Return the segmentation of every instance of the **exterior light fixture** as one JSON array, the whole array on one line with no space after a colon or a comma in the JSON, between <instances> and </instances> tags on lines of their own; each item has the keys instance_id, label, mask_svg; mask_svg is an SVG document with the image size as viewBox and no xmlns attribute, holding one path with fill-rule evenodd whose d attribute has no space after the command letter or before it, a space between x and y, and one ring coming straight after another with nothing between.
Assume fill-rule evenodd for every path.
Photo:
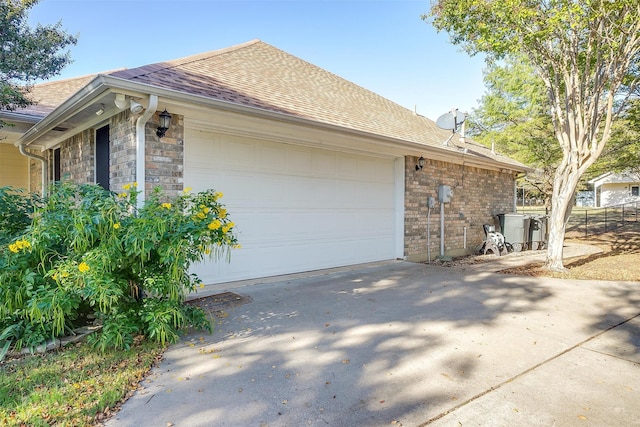
<instances>
[{"instance_id":1,"label":"exterior light fixture","mask_svg":"<svg viewBox=\"0 0 640 427\"><path fill-rule=\"evenodd\" d=\"M166 133L170 126L172 117L167 111L165 107L165 110L159 114L159 126L157 129L156 135L160 138L164 137Z\"/></svg>"},{"instance_id":2,"label":"exterior light fixture","mask_svg":"<svg viewBox=\"0 0 640 427\"><path fill-rule=\"evenodd\" d=\"M105 111L105 106L104 104L100 104L100 108L94 113L98 116L102 115Z\"/></svg>"},{"instance_id":3,"label":"exterior light fixture","mask_svg":"<svg viewBox=\"0 0 640 427\"><path fill-rule=\"evenodd\" d=\"M131 101L130 99L130 111L135 114L136 114L140 113L143 109L144 108L141 104L137 102L132 99Z\"/></svg>"},{"instance_id":4,"label":"exterior light fixture","mask_svg":"<svg viewBox=\"0 0 640 427\"><path fill-rule=\"evenodd\" d=\"M418 160L418 162L416 166L415 167L416 171L421 170L423 169L425 162L425 161L424 157L421 156Z\"/></svg>"},{"instance_id":5,"label":"exterior light fixture","mask_svg":"<svg viewBox=\"0 0 640 427\"><path fill-rule=\"evenodd\" d=\"M127 100L124 94L116 94L115 96L114 103L118 109L123 110L127 105Z\"/></svg>"}]
</instances>

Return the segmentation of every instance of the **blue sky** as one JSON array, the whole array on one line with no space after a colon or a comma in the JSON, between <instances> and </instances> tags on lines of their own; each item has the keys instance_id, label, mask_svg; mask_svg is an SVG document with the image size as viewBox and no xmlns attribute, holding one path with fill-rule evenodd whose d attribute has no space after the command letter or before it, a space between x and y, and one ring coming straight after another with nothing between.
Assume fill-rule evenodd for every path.
<instances>
[{"instance_id":1,"label":"blue sky","mask_svg":"<svg viewBox=\"0 0 640 427\"><path fill-rule=\"evenodd\" d=\"M429 9L430 0L284 0L234 0L42 0L30 12L30 24L51 24L61 21L65 31L79 36L78 44L70 49L74 62L64 70L60 78L74 77L124 67L129 68L223 48L255 39L259 39L336 74L402 105L434 120L452 108L469 111L477 106L477 102L484 92L482 77L484 62L479 56L472 58L448 42L448 34L438 33L419 17Z\"/></svg>"}]
</instances>

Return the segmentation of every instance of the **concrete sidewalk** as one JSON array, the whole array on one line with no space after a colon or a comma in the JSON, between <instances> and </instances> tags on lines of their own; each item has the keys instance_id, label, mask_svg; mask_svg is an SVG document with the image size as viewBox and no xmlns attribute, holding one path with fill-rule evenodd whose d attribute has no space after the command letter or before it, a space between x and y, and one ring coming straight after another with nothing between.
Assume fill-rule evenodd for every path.
<instances>
[{"instance_id":1,"label":"concrete sidewalk","mask_svg":"<svg viewBox=\"0 0 640 427\"><path fill-rule=\"evenodd\" d=\"M232 292L252 298L252 302L226 311L212 335L193 334L167 351L163 362L106 426L425 426L569 426L640 425L640 282L575 281L501 275L478 269L452 269L398 261L306 277L282 278L278 281L235 288Z\"/></svg>"}]
</instances>

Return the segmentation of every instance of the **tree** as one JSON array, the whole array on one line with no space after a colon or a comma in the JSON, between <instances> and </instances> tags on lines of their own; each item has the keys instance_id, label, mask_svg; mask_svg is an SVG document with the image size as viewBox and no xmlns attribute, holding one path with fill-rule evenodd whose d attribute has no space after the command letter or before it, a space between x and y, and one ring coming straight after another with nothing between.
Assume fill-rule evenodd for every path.
<instances>
[{"instance_id":1,"label":"tree","mask_svg":"<svg viewBox=\"0 0 640 427\"><path fill-rule=\"evenodd\" d=\"M75 45L77 39L61 30L61 22L51 26L38 25L35 29L29 28L26 22L28 10L38 3L38 0L0 0L0 109L12 111L18 108L23 108L33 103L28 96L30 85L40 79L47 79L58 74L70 61L69 52L62 52L68 45ZM0 120L0 128L5 123Z\"/></svg>"},{"instance_id":2,"label":"tree","mask_svg":"<svg viewBox=\"0 0 640 427\"><path fill-rule=\"evenodd\" d=\"M530 166L534 170L523 178L521 184L526 188L528 193L543 199L546 207L550 207L555 169L561 158L561 150L554 135L551 113L548 104L544 84L526 58L519 56L510 55L503 60L490 63L484 73L485 93L479 101L479 107L473 110L469 118L469 134L477 141ZM630 102L622 117L612 126L612 135L602 154L583 176L579 188L587 188L587 181L606 172L640 171L640 101Z\"/></svg>"},{"instance_id":3,"label":"tree","mask_svg":"<svg viewBox=\"0 0 640 427\"><path fill-rule=\"evenodd\" d=\"M554 174L546 269L563 271L563 248L566 225L580 178L602 153L612 133L612 126L620 113L627 105L636 85L640 62L640 3L635 0L441 0L434 3L429 13L423 19L431 20L436 29L448 31L453 43L461 45L469 54L486 53L489 60L501 59L510 54L523 54L528 58L545 85L556 138L563 155Z\"/></svg>"},{"instance_id":4,"label":"tree","mask_svg":"<svg viewBox=\"0 0 640 427\"><path fill-rule=\"evenodd\" d=\"M479 142L528 165L535 170L525 177L522 184L545 201L545 205L550 206L553 183L553 173L562 153L553 134L553 126L543 83L527 60L521 56L512 55L501 61L490 63L484 73L486 91L479 102L479 107L473 110L470 119L470 135Z\"/></svg>"}]
</instances>

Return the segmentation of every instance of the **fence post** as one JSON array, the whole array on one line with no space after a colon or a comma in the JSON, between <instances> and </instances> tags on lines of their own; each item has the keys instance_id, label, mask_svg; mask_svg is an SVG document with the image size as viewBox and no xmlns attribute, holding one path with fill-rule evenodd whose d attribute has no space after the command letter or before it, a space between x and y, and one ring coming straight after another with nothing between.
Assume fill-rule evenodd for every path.
<instances>
[{"instance_id":1,"label":"fence post","mask_svg":"<svg viewBox=\"0 0 640 427\"><path fill-rule=\"evenodd\" d=\"M588 237L588 211L589 210L585 209L585 237Z\"/></svg>"},{"instance_id":2,"label":"fence post","mask_svg":"<svg viewBox=\"0 0 640 427\"><path fill-rule=\"evenodd\" d=\"M607 209L605 206L604 215L604 232L607 232Z\"/></svg>"}]
</instances>

